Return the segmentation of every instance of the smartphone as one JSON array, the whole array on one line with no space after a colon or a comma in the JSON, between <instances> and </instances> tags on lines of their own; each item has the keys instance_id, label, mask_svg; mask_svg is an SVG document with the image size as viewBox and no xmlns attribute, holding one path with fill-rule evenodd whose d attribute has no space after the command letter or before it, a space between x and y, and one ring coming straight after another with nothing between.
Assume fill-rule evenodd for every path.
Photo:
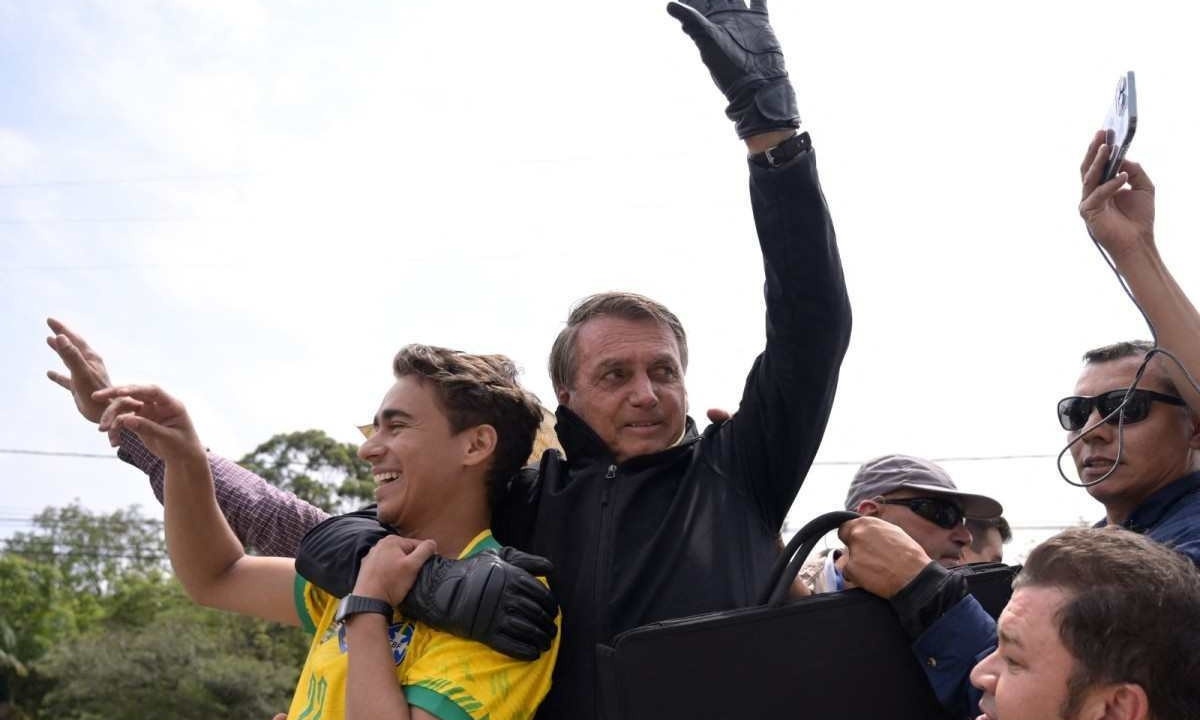
<instances>
[{"instance_id":1,"label":"smartphone","mask_svg":"<svg viewBox=\"0 0 1200 720\"><path fill-rule=\"evenodd\" d=\"M1106 138L1105 143L1110 147L1110 154L1105 166L1102 182L1106 182L1114 177L1119 171L1123 160L1134 135L1137 124L1137 110L1135 76L1133 71L1128 71L1119 80L1113 102L1108 111L1104 124Z\"/></svg>"}]
</instances>

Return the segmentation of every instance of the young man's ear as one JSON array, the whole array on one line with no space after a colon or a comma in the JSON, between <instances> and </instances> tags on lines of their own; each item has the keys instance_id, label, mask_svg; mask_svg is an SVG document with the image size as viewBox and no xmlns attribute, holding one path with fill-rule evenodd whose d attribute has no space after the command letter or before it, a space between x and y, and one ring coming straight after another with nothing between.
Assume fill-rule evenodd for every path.
<instances>
[{"instance_id":1,"label":"young man's ear","mask_svg":"<svg viewBox=\"0 0 1200 720\"><path fill-rule=\"evenodd\" d=\"M476 426L465 431L467 443L465 449L463 461L466 466L474 466L487 461L493 456L498 442L498 436L494 427L488 424Z\"/></svg>"}]
</instances>

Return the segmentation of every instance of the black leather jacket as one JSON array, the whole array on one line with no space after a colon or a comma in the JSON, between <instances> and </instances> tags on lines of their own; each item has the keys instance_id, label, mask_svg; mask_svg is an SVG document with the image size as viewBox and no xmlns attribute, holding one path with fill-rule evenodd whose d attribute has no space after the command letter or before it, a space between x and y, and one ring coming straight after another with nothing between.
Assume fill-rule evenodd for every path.
<instances>
[{"instance_id":1,"label":"black leather jacket","mask_svg":"<svg viewBox=\"0 0 1200 720\"><path fill-rule=\"evenodd\" d=\"M551 691L537 715L544 720L599 718L595 646L625 630L657 620L752 605L777 555L780 527L811 465L829 416L841 362L848 345L851 316L832 224L817 178L814 153L809 150L784 167L770 170L751 163L750 192L766 274L767 347L753 363L738 411L731 419L699 435L689 418L683 442L664 451L617 464L597 435L570 410L559 408L557 431L567 457L548 450L536 471L530 467L514 480L493 511L493 529L499 541L549 558L557 568L551 582L563 610L562 642ZM301 549L302 562L309 567L345 566L344 561L320 549L345 545L309 538ZM324 533L378 533L378 525L366 518L327 524ZM714 252L741 252L726 240Z\"/></svg>"}]
</instances>

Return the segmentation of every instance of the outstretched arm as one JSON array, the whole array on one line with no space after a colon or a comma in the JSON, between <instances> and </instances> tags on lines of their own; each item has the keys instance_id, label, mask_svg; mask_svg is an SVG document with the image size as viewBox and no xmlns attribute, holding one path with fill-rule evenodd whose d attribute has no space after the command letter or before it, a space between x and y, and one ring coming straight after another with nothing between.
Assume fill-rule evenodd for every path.
<instances>
[{"instance_id":1,"label":"outstretched arm","mask_svg":"<svg viewBox=\"0 0 1200 720\"><path fill-rule=\"evenodd\" d=\"M1157 249L1154 236L1155 188L1145 171L1138 163L1125 160L1118 175L1106 183L1100 183L1109 149L1102 130L1093 137L1081 166L1082 199L1079 211L1091 235L1108 253L1148 318L1159 345L1176 356L1193 377L1200 379L1200 315L1167 268ZM1193 412L1200 417L1200 395L1176 365L1167 358L1162 358L1163 365Z\"/></svg>"},{"instance_id":2,"label":"outstretched arm","mask_svg":"<svg viewBox=\"0 0 1200 720\"><path fill-rule=\"evenodd\" d=\"M748 7L740 0L689 0L669 3L668 9L694 41L716 84L730 102L726 111L751 152L751 197L766 275L767 345L750 372L738 412L717 430L718 438L707 445L715 462L745 483L769 529L777 532L814 458L830 412L840 365L849 342L850 310L831 218L822 193L808 134L793 135L800 122L795 97L785 69L781 48L769 23L764 1L753 0Z\"/></svg>"},{"instance_id":3,"label":"outstretched arm","mask_svg":"<svg viewBox=\"0 0 1200 720\"><path fill-rule=\"evenodd\" d=\"M99 421L101 430L122 429L136 433L151 451L164 460L166 467L164 502L167 548L176 575L190 598L204 605L294 625L300 624L293 598L295 571L290 559L247 556L217 506L207 457L183 404L155 386L124 386L97 391L95 398L108 404Z\"/></svg>"},{"instance_id":4,"label":"outstretched arm","mask_svg":"<svg viewBox=\"0 0 1200 720\"><path fill-rule=\"evenodd\" d=\"M220 456L209 455L210 470L215 484L217 501L234 532L243 545L252 547L266 556L294 557L304 533L328 517L325 512L270 484L253 473ZM112 385L103 359L80 335L58 320L51 318L46 322L53 333L46 342L58 355L69 374L48 370L49 379L70 392L80 414L91 423L98 423L109 402L93 398L93 394ZM162 504L165 469L163 461L143 444L135 433L114 428L108 432L110 443L118 448L118 457L145 472L157 500Z\"/></svg>"}]
</instances>

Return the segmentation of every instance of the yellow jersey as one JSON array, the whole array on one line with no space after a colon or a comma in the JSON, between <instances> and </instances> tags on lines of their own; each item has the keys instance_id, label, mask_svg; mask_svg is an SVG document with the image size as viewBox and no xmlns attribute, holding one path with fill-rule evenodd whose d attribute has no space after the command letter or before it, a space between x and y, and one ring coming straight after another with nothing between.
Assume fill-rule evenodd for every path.
<instances>
[{"instance_id":1,"label":"yellow jersey","mask_svg":"<svg viewBox=\"0 0 1200 720\"><path fill-rule=\"evenodd\" d=\"M411 707L419 708L442 720L529 720L549 689L559 641L557 635L551 647L535 661L523 662L504 655L476 641L461 638L405 618L396 609L388 629L397 679ZM338 599L297 576L295 604L303 626L315 635L287 717L291 720L344 720L348 663L344 628L334 622ZM474 538L458 557L465 558L484 550L501 548L487 529Z\"/></svg>"}]
</instances>

